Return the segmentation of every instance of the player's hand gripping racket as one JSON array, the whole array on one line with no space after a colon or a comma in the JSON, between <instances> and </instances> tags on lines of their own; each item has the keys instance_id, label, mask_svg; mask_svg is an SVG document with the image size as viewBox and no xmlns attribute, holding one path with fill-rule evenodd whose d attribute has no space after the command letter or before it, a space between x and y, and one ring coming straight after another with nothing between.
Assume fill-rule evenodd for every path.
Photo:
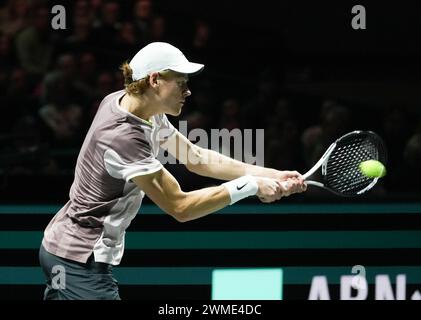
<instances>
[{"instance_id":1,"label":"player's hand gripping racket","mask_svg":"<svg viewBox=\"0 0 421 320\"><path fill-rule=\"evenodd\" d=\"M324 154L320 159L303 177L307 185L317 186L328 190L340 196L356 196L364 193L372 188L377 182L379 178L377 177L372 178L367 176L362 173L359 167L361 162L369 160L376 160L385 165L387 158L387 152L386 147L382 139L375 133L371 131L353 131L341 137L331 144ZM321 181L316 181L309 179L321 167Z\"/></svg>"}]
</instances>

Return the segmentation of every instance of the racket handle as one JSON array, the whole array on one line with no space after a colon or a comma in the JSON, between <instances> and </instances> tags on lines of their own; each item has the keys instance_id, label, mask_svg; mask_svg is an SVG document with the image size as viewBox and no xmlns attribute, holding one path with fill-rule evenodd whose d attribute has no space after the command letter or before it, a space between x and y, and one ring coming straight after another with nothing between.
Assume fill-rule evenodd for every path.
<instances>
[{"instance_id":1,"label":"racket handle","mask_svg":"<svg viewBox=\"0 0 421 320\"><path fill-rule=\"evenodd\" d=\"M311 185L320 187L324 188L324 184L316 181L308 180L310 181L306 181L304 182L308 185Z\"/></svg>"},{"instance_id":2,"label":"racket handle","mask_svg":"<svg viewBox=\"0 0 421 320\"><path fill-rule=\"evenodd\" d=\"M310 181L305 181L305 182L307 185L311 185L324 188L325 187L324 184L316 181L308 180ZM281 182L281 183L284 189L287 189L288 187L288 182L286 181L285 181Z\"/></svg>"}]
</instances>

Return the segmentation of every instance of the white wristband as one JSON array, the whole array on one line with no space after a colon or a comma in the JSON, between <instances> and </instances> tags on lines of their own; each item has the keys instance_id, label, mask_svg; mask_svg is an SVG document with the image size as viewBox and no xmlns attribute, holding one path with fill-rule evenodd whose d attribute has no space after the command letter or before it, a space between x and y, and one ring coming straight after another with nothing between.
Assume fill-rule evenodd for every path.
<instances>
[{"instance_id":1,"label":"white wristband","mask_svg":"<svg viewBox=\"0 0 421 320\"><path fill-rule=\"evenodd\" d=\"M258 185L254 176L247 175L221 184L226 187L230 195L231 201L230 206L238 201L248 197L256 194L258 190Z\"/></svg>"}]
</instances>

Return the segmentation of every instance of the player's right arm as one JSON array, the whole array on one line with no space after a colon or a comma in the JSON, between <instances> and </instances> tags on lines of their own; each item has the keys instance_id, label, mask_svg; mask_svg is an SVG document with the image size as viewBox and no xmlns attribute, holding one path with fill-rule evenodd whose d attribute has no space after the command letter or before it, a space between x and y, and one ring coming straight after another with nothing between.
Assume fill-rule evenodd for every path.
<instances>
[{"instance_id":1,"label":"player's right arm","mask_svg":"<svg viewBox=\"0 0 421 320\"><path fill-rule=\"evenodd\" d=\"M183 222L196 219L207 215L250 195L256 195L267 200L266 202L271 202L280 199L285 191L277 180L268 178L246 176L231 181L218 186L204 188L189 192L182 192L179 184L169 171L164 168L151 174L135 176L132 180L150 199L164 211L172 216L178 221Z\"/></svg>"}]
</instances>

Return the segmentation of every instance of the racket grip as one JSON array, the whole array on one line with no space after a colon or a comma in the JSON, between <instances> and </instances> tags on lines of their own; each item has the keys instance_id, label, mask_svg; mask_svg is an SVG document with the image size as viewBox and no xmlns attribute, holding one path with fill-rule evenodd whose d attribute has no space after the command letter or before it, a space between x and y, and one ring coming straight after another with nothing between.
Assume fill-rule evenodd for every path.
<instances>
[{"instance_id":1,"label":"racket grip","mask_svg":"<svg viewBox=\"0 0 421 320\"><path fill-rule=\"evenodd\" d=\"M309 180L304 182L308 185L310 185L324 188L324 184L316 181Z\"/></svg>"}]
</instances>

